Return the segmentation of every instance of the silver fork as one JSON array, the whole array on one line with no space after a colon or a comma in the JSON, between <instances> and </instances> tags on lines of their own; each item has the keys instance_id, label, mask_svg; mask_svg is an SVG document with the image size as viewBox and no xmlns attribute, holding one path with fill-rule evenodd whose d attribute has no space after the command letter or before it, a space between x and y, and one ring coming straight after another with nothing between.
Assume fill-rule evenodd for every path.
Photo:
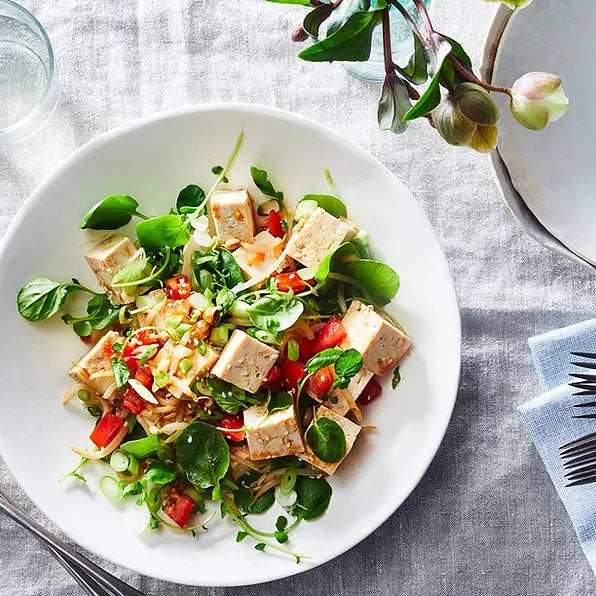
<instances>
[{"instance_id":1,"label":"silver fork","mask_svg":"<svg viewBox=\"0 0 596 596\"><path fill-rule=\"evenodd\" d=\"M90 596L144 596L142 593L111 574L102 569L70 547L57 539L54 535L37 523L0 491L0 510L36 537L47 550L53 554L60 563L73 577L85 592Z\"/></svg>"}]
</instances>

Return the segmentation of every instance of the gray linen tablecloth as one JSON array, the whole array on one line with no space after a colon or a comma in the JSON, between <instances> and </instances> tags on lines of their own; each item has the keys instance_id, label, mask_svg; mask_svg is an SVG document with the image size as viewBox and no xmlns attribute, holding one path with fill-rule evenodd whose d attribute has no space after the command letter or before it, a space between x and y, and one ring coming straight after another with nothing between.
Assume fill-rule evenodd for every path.
<instances>
[{"instance_id":1,"label":"gray linen tablecloth","mask_svg":"<svg viewBox=\"0 0 596 596\"><path fill-rule=\"evenodd\" d=\"M21 0L44 23L54 43L61 70L61 99L52 120L36 135L21 144L0 150L0 233L4 231L29 192L73 150L100 133L142 115L189 103L234 100L272 105L311 117L361 144L407 184L428 213L448 257L457 288L463 316L463 364L460 393L445 440L426 476L398 512L369 538L343 556L319 568L274 584L236 589L195 589L157 582L104 563L106 567L150 595L214 594L405 595L582 595L596 592L596 582L577 542L573 529L514 407L540 391L527 346L528 336L595 316L594 278L581 268L540 247L522 233L502 203L486 157L444 145L424 122L399 138L376 129L375 114L379 87L350 78L339 65L300 63L287 33L303 12L297 7L282 7L255 0ZM5 596L63 596L80 593L62 569L13 523L2 517L0 521L0 595ZM476 0L433 0L437 27L461 40L477 60L495 6ZM0 461L1 484L30 509L31 505ZM9 403L9 386L2 397Z\"/></svg>"}]
</instances>

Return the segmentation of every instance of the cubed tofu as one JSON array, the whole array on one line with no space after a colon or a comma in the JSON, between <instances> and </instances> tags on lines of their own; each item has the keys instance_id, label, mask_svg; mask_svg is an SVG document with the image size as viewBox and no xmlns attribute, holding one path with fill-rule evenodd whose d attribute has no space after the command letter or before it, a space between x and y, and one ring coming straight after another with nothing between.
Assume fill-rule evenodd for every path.
<instances>
[{"instance_id":1,"label":"cubed tofu","mask_svg":"<svg viewBox=\"0 0 596 596\"><path fill-rule=\"evenodd\" d=\"M290 265L291 259L286 256L282 257L282 250L276 248L281 246L281 239L277 239L266 230L257 234L250 248L240 247L232 253L234 257L244 274L247 280L251 280L254 285L260 285L274 273L277 271L282 271ZM257 249L261 246L264 248L262 252Z\"/></svg>"},{"instance_id":2,"label":"cubed tofu","mask_svg":"<svg viewBox=\"0 0 596 596\"><path fill-rule=\"evenodd\" d=\"M244 418L245 432L251 460L261 460L299 454L304 451L304 444L301 437L300 430L295 415L294 407L291 406L283 410L277 411L268 416L266 405L251 406L244 411Z\"/></svg>"},{"instance_id":3,"label":"cubed tofu","mask_svg":"<svg viewBox=\"0 0 596 596\"><path fill-rule=\"evenodd\" d=\"M286 247L286 253L297 261L309 268L316 269L324 258L344 242L349 240L355 235L355 229L347 223L333 216L319 206L310 216L299 221L292 231L291 236Z\"/></svg>"},{"instance_id":4,"label":"cubed tofu","mask_svg":"<svg viewBox=\"0 0 596 596\"><path fill-rule=\"evenodd\" d=\"M360 371L352 378L347 388L343 389L336 388L331 393L330 397L323 402L315 393L309 390L308 393L314 399L322 403L328 408L341 416L345 416L350 410L359 419L361 418L360 409L356 404L356 400L374 374L363 366Z\"/></svg>"},{"instance_id":5,"label":"cubed tofu","mask_svg":"<svg viewBox=\"0 0 596 596\"><path fill-rule=\"evenodd\" d=\"M205 344L206 349L205 354L201 354L196 347L184 346L174 343L172 339L169 339L157 354L152 362L156 368L167 371L171 375L176 377L188 385L190 385L199 377L205 376L211 369L219 357L219 353L210 346ZM185 359L190 361L191 367L184 374L180 368L180 362Z\"/></svg>"},{"instance_id":6,"label":"cubed tofu","mask_svg":"<svg viewBox=\"0 0 596 596\"><path fill-rule=\"evenodd\" d=\"M236 191L220 191L213 194L211 200L211 209L217 237L222 242L232 239L248 242L252 242L254 238L255 226L252 200L248 191L244 189Z\"/></svg>"},{"instance_id":7,"label":"cubed tofu","mask_svg":"<svg viewBox=\"0 0 596 596\"><path fill-rule=\"evenodd\" d=\"M279 356L278 351L241 331L236 329L225 346L217 362L211 371L216 376L223 380L239 387L249 392L254 393L259 389L266 376Z\"/></svg>"},{"instance_id":8,"label":"cubed tofu","mask_svg":"<svg viewBox=\"0 0 596 596\"><path fill-rule=\"evenodd\" d=\"M75 381L85 384L102 396L114 381L112 366L109 356L111 346L117 342L122 344L124 340L120 334L115 331L108 331L100 340L68 373Z\"/></svg>"},{"instance_id":9,"label":"cubed tofu","mask_svg":"<svg viewBox=\"0 0 596 596\"><path fill-rule=\"evenodd\" d=\"M137 250L131 240L123 236L115 235L108 238L93 248L85 255L85 259L95 275L100 285L103 287L110 298L122 304L128 304L134 301L138 292L135 290L128 290L124 288L116 288L112 287L112 280L115 274L129 264Z\"/></svg>"},{"instance_id":10,"label":"cubed tofu","mask_svg":"<svg viewBox=\"0 0 596 596\"><path fill-rule=\"evenodd\" d=\"M412 343L410 338L377 313L372 306L364 304L355 299L342 320L342 324L347 334L346 339L339 346L344 349L354 348L362 354L364 366L377 375L384 375L392 369L406 352Z\"/></svg>"},{"instance_id":11,"label":"cubed tofu","mask_svg":"<svg viewBox=\"0 0 596 596\"><path fill-rule=\"evenodd\" d=\"M305 452L297 454L299 458L309 463L331 476L335 472L352 448L357 437L361 429L359 425L337 414L324 406L320 406L315 413L316 417L325 417L335 422L341 427L344 432L346 444L346 455L340 461L333 463L324 462L315 455L305 439Z\"/></svg>"}]
</instances>

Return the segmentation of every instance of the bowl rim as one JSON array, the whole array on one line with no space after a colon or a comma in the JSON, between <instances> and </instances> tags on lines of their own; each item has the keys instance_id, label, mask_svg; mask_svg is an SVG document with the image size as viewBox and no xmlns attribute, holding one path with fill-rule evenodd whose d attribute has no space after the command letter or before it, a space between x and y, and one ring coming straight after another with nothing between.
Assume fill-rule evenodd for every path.
<instances>
[{"instance_id":1,"label":"bowl rim","mask_svg":"<svg viewBox=\"0 0 596 596\"><path fill-rule=\"evenodd\" d=\"M121 135L152 123L191 114L218 110L277 117L285 121L325 133L331 140L381 168L406 190L412 202L416 204L423 222L435 238L439 250L437 255L446 271L445 288L454 307L452 314L454 348L457 356L450 378L445 380L444 395L450 398L450 405L444 412L443 429L435 434L431 449L419 472L408 486L402 501L384 511L366 533L321 558L313 565L296 566L294 571L279 573L249 581L243 580L237 581L223 580L217 583L201 583L200 578L191 584L182 584L174 574L160 573L159 577L151 576L161 581L169 581L177 584L210 587L229 587L253 585L289 577L318 567L342 555L365 539L387 521L403 504L422 480L440 447L450 424L458 394L461 370L461 354L462 336L461 313L455 285L448 261L428 217L420 204L409 190L390 169L355 142L344 137L326 126L307 117L278 108L256 103L234 102L214 102L179 107L154 113L123 124L105 132L90 140L74 151L55 169L46 175L24 202L10 223L0 243L0 258L16 233L21 221L28 217L39 198L50 184L74 163L82 159L98 147L111 141ZM141 575L136 568L110 558L90 541L83 541L60 528L63 533L77 544L96 555ZM33 498L26 493L33 503L47 518L51 519L37 498ZM0 456L19 485L19 481L6 457L0 450Z\"/></svg>"}]
</instances>

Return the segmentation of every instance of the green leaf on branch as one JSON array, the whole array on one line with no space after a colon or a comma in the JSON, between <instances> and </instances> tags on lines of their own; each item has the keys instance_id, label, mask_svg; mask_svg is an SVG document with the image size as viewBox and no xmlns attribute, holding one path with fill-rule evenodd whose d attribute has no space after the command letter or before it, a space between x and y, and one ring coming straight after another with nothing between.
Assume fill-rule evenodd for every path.
<instances>
[{"instance_id":1,"label":"green leaf on branch","mask_svg":"<svg viewBox=\"0 0 596 596\"><path fill-rule=\"evenodd\" d=\"M330 35L302 51L298 55L301 59L314 62L351 61L365 61L369 59L371 51L372 34L374 30L381 22L381 12L376 10L369 12L357 12L351 15L345 23Z\"/></svg>"},{"instance_id":2,"label":"green leaf on branch","mask_svg":"<svg viewBox=\"0 0 596 596\"><path fill-rule=\"evenodd\" d=\"M378 110L377 114L379 126L382 130L389 130L395 133L400 133L407 129L407 124L403 119L411 106L408 90L403 82L394 72L389 72L386 77L383 85L382 94L378 106Z\"/></svg>"},{"instance_id":3,"label":"green leaf on branch","mask_svg":"<svg viewBox=\"0 0 596 596\"><path fill-rule=\"evenodd\" d=\"M346 264L344 269L346 274L352 277L364 285L374 300L379 304L383 305L387 304L394 298L398 291L400 286L400 279L396 272L389 266L384 263L366 259L361 259Z\"/></svg>"},{"instance_id":4,"label":"green leaf on branch","mask_svg":"<svg viewBox=\"0 0 596 596\"><path fill-rule=\"evenodd\" d=\"M316 7L305 16L303 23L304 30L313 38L318 39L320 26L329 16L332 13L333 9L329 4L323 4Z\"/></svg>"},{"instance_id":5,"label":"green leaf on branch","mask_svg":"<svg viewBox=\"0 0 596 596\"><path fill-rule=\"evenodd\" d=\"M180 215L165 215L139 222L136 226L136 231L140 245L145 248L153 248L169 247L174 248L182 246L188 242L190 238L190 233L189 226Z\"/></svg>"},{"instance_id":6,"label":"green leaf on branch","mask_svg":"<svg viewBox=\"0 0 596 596\"><path fill-rule=\"evenodd\" d=\"M323 416L315 418L307 430L305 436L307 442L315 455L322 461L328 463L336 463L342 460L346 453L347 448L345 434L343 430L339 424L333 420Z\"/></svg>"},{"instance_id":7,"label":"green leaf on branch","mask_svg":"<svg viewBox=\"0 0 596 596\"><path fill-rule=\"evenodd\" d=\"M417 35L413 34L414 46L414 51L407 66L403 70L406 77L413 85L421 85L425 83L428 78L428 61L424 45L420 40Z\"/></svg>"},{"instance_id":8,"label":"green leaf on branch","mask_svg":"<svg viewBox=\"0 0 596 596\"><path fill-rule=\"evenodd\" d=\"M114 195L105 198L94 206L85 216L80 224L80 229L105 230L115 230L129 223L133 216L145 217L137 211L139 205L137 201L130 196Z\"/></svg>"}]
</instances>

